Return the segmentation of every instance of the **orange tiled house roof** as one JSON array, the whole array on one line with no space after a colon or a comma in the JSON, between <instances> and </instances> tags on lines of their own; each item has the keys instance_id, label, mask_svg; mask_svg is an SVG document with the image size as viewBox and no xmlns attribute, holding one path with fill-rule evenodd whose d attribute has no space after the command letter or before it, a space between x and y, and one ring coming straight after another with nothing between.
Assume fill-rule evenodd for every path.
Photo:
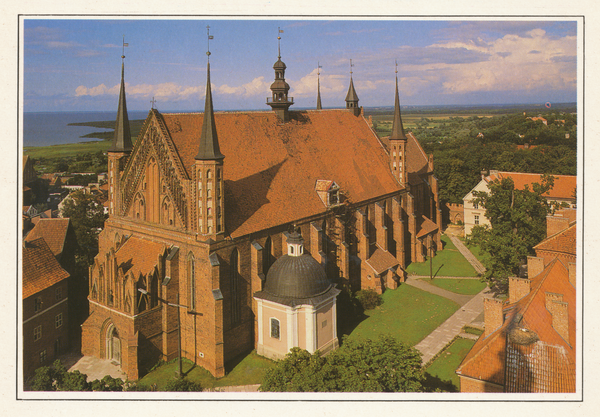
<instances>
[{"instance_id":1,"label":"orange tiled house roof","mask_svg":"<svg viewBox=\"0 0 600 417\"><path fill-rule=\"evenodd\" d=\"M575 310L576 306L575 289L569 281L568 270L560 260L555 259L538 275L532 279L530 293L515 303L503 306L504 321L502 326L490 334L484 333L478 340L457 370L457 374L502 385L506 392L575 392L575 351L576 335ZM560 294L563 302L568 303L568 340L564 339L553 326L552 315L546 306L546 293ZM524 334L537 336L526 342L518 341ZM526 368L527 373L521 372Z\"/></svg>"},{"instance_id":2,"label":"orange tiled house roof","mask_svg":"<svg viewBox=\"0 0 600 417\"><path fill-rule=\"evenodd\" d=\"M273 112L251 112L215 113L215 120L221 152L225 155L224 177L225 187L226 225L233 238L285 223L319 214L323 211L323 205L315 190L316 181L323 178L337 182L345 196L352 202L359 202L398 191L401 187L390 171L387 151L362 117L357 117L344 110L290 112L291 121L282 125ZM194 157L198 151L198 135L202 126L203 114L163 114L162 118L177 151L188 174L195 161ZM408 166L422 167L421 161ZM420 153L415 157L422 159Z\"/></svg>"},{"instance_id":3,"label":"orange tiled house roof","mask_svg":"<svg viewBox=\"0 0 600 417\"><path fill-rule=\"evenodd\" d=\"M576 224L572 224L566 229L548 237L534 247L534 250L542 250L556 252L562 252L572 254L576 254Z\"/></svg>"},{"instance_id":4,"label":"orange tiled house roof","mask_svg":"<svg viewBox=\"0 0 600 417\"><path fill-rule=\"evenodd\" d=\"M63 250L70 219L66 218L41 218L25 239L26 243L43 237L54 255L57 256L61 254Z\"/></svg>"},{"instance_id":5,"label":"orange tiled house roof","mask_svg":"<svg viewBox=\"0 0 600 417\"><path fill-rule=\"evenodd\" d=\"M23 292L22 297L25 299L69 277L69 274L61 267L48 245L43 238L38 238L33 240L26 242L23 248Z\"/></svg>"},{"instance_id":6,"label":"orange tiled house roof","mask_svg":"<svg viewBox=\"0 0 600 417\"><path fill-rule=\"evenodd\" d=\"M568 175L554 175L554 184L553 188L543 195L550 199L574 199L574 195L577 187L577 177ZM536 183L541 183L542 174L537 174L510 172L497 172L486 177L486 181L489 182L498 179L509 177L513 180L515 189L523 189L527 184L530 190L532 189L531 184Z\"/></svg>"}]
</instances>

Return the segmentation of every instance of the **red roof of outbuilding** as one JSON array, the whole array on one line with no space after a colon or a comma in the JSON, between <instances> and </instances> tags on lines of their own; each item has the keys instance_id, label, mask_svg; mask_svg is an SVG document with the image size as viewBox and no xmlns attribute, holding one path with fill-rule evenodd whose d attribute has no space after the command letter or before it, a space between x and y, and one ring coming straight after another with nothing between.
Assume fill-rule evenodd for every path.
<instances>
[{"instance_id":1,"label":"red roof of outbuilding","mask_svg":"<svg viewBox=\"0 0 600 417\"><path fill-rule=\"evenodd\" d=\"M290 122L282 124L273 112L251 112L215 113L215 120L221 151L224 155L225 205L229 208L225 222L229 233L235 237L322 213L323 205L315 190L316 180L325 178L336 182L350 202L359 202L397 191L402 188L389 170L389 157L381 143L362 116L358 118L346 110L290 111ZM163 114L162 117L184 166L189 173L198 151L198 136L202 126L203 114Z\"/></svg>"},{"instance_id":2,"label":"red roof of outbuilding","mask_svg":"<svg viewBox=\"0 0 600 417\"><path fill-rule=\"evenodd\" d=\"M23 248L23 292L22 297L25 299L69 277L69 274L61 267L48 245L42 237L31 241L26 242Z\"/></svg>"},{"instance_id":3,"label":"red roof of outbuilding","mask_svg":"<svg viewBox=\"0 0 600 417\"><path fill-rule=\"evenodd\" d=\"M577 184L577 177L569 175L553 175L554 179L554 184L553 188L543 195L550 199L575 199L574 195L575 195ZM541 184L542 180L542 174L536 174L512 172L497 172L499 173L494 173L485 178L487 182L508 177L512 179L514 183L515 189L524 189L525 185L528 185L530 190L532 190L532 184L537 183Z\"/></svg>"},{"instance_id":4,"label":"red roof of outbuilding","mask_svg":"<svg viewBox=\"0 0 600 417\"><path fill-rule=\"evenodd\" d=\"M68 218L40 218L36 225L25 238L26 243L27 242L40 238L44 238L54 255L57 256L61 254L63 250L70 219Z\"/></svg>"}]
</instances>

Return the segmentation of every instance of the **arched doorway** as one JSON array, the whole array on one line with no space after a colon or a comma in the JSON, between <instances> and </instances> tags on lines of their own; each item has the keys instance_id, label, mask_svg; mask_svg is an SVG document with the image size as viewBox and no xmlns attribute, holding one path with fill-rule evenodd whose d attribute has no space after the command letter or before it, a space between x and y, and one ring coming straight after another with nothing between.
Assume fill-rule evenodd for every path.
<instances>
[{"instance_id":1,"label":"arched doorway","mask_svg":"<svg viewBox=\"0 0 600 417\"><path fill-rule=\"evenodd\" d=\"M119 336L115 327L112 323L107 330L106 337L106 358L120 365L121 363L121 345Z\"/></svg>"}]
</instances>

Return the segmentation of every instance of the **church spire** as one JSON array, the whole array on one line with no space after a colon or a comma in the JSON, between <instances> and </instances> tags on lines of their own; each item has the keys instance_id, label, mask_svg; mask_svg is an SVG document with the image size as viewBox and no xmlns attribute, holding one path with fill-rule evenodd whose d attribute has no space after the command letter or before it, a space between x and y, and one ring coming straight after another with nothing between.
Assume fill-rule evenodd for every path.
<instances>
[{"instance_id":1,"label":"church spire","mask_svg":"<svg viewBox=\"0 0 600 417\"><path fill-rule=\"evenodd\" d=\"M220 151L215 123L214 116L210 78L210 61L207 64L207 82L205 98L205 106L202 129L199 144L199 151L195 159L198 160L215 160L224 158ZM207 51L208 61L210 56L210 51ZM209 41L213 37L209 35Z\"/></svg>"},{"instance_id":2,"label":"church spire","mask_svg":"<svg viewBox=\"0 0 600 417\"><path fill-rule=\"evenodd\" d=\"M404 130L401 115L399 97L397 70L397 61L396 63L396 81L395 104L394 115L392 129L391 134L389 140L407 140Z\"/></svg>"},{"instance_id":3,"label":"church spire","mask_svg":"<svg viewBox=\"0 0 600 417\"><path fill-rule=\"evenodd\" d=\"M347 95L345 100L346 102L346 109L352 110L353 114L356 116L360 115L361 111L358 105L359 99L356 93L353 82L352 73L353 73L352 68L354 65L350 58L350 76L351 74L350 84Z\"/></svg>"},{"instance_id":4,"label":"church spire","mask_svg":"<svg viewBox=\"0 0 600 417\"><path fill-rule=\"evenodd\" d=\"M131 151L132 147L130 128L126 104L126 99L124 77L124 47L128 46L128 43L125 43L123 38L123 47L122 62L121 81L117 115L114 136L112 145L109 151L116 152L127 152Z\"/></svg>"},{"instance_id":5,"label":"church spire","mask_svg":"<svg viewBox=\"0 0 600 417\"><path fill-rule=\"evenodd\" d=\"M317 101L317 105L316 109L319 110L323 109L322 108L320 90L320 68L323 68L318 64L318 88Z\"/></svg>"}]
</instances>

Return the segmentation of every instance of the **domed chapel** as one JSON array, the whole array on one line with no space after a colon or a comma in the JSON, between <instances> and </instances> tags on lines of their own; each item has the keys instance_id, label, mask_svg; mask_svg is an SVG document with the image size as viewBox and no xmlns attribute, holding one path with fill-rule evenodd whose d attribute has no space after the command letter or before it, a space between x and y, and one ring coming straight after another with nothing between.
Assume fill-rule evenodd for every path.
<instances>
[{"instance_id":1,"label":"domed chapel","mask_svg":"<svg viewBox=\"0 0 600 417\"><path fill-rule=\"evenodd\" d=\"M364 115L351 74L344 108L322 109L318 79L316 110L289 110L295 104L285 77L286 67L279 52L266 111L214 112L209 61L203 113L163 113L152 107L135 142L131 139L126 102L124 59L113 144L108 151L109 216L99 237L99 251L89 272L89 316L82 326L82 354L108 359L118 364L131 380L136 380L158 361L176 359L180 342L183 356L218 377L225 375L225 363L253 349L268 357L281 357L294 345L313 351L327 351L337 347L336 322L336 295L343 284L355 290L371 288L380 293L395 288L406 278L405 266L440 248L441 213L432 156L427 156L412 133L404 131L400 109L397 75L393 127L390 137L379 138Z\"/></svg>"}]
</instances>

